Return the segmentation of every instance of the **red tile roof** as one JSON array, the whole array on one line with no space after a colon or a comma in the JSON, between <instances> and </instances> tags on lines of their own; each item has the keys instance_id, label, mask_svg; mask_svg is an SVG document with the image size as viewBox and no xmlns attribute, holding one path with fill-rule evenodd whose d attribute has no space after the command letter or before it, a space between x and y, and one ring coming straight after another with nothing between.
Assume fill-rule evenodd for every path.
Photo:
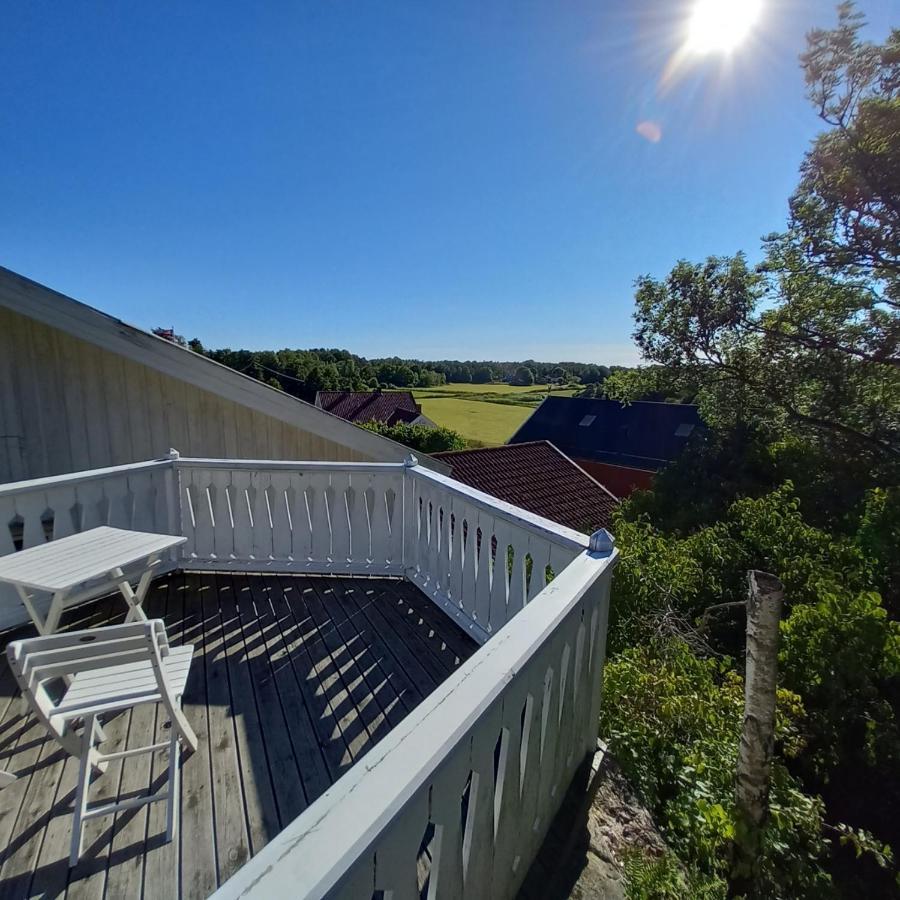
<instances>
[{"instance_id":1,"label":"red tile roof","mask_svg":"<svg viewBox=\"0 0 900 900\"><path fill-rule=\"evenodd\" d=\"M568 527L587 533L602 527L609 527L618 500L608 490L548 441L536 441L489 448L437 453L432 455L452 466L452 477L468 485Z\"/></svg>"},{"instance_id":2,"label":"red tile roof","mask_svg":"<svg viewBox=\"0 0 900 900\"><path fill-rule=\"evenodd\" d=\"M358 423L378 421L393 424L400 422L411 422L422 414L411 393L407 391L363 392L339 391L319 391L316 396L315 405L344 419Z\"/></svg>"}]
</instances>

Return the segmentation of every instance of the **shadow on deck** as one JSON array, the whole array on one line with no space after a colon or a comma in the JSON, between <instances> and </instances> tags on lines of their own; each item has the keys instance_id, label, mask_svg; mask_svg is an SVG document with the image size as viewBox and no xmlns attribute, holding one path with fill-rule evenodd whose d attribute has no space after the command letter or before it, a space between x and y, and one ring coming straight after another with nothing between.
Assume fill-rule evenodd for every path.
<instances>
[{"instance_id":1,"label":"shadow on deck","mask_svg":"<svg viewBox=\"0 0 900 900\"><path fill-rule=\"evenodd\" d=\"M198 751L183 761L180 832L172 843L164 843L165 803L87 821L82 862L69 871L67 857L77 773L75 764L23 708L4 656L0 666L0 767L19 776L0 796L0 897L207 897L380 740L478 647L413 586L397 580L286 575L204 574L178 572L156 580L144 606L150 616L163 618L173 644L194 643L195 653L183 706L199 740ZM160 788L165 780L166 753L111 762L106 772L92 781L91 800L122 799ZM167 726L163 707L140 707L117 716L105 724L108 752L162 740ZM119 596L83 605L67 613L66 628L84 628L121 621L125 610ZM0 643L33 633L31 628L0 636Z\"/></svg>"}]
</instances>

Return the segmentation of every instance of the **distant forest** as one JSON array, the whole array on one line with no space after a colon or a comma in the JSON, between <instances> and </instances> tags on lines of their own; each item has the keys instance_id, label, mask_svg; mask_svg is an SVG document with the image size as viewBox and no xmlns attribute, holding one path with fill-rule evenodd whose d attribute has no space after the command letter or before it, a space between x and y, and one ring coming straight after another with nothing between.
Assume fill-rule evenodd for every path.
<instances>
[{"instance_id":1,"label":"distant forest","mask_svg":"<svg viewBox=\"0 0 900 900\"><path fill-rule=\"evenodd\" d=\"M318 390L371 390L377 388L426 388L452 383L470 383L483 384L498 382L526 385L556 383L598 386L614 371L622 368L576 362L500 361L466 361L450 360L428 361L393 358L368 359L340 349L325 349L262 351L223 349L208 349L196 338L187 341L170 329L153 329L157 335L187 347L235 370L307 401L313 401Z\"/></svg>"}]
</instances>

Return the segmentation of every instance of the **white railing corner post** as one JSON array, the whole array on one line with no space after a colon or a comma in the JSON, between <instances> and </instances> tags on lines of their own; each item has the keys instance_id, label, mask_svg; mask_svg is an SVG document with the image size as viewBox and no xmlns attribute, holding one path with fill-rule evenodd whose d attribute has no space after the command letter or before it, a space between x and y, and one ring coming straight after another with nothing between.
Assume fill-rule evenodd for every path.
<instances>
[{"instance_id":1,"label":"white railing corner post","mask_svg":"<svg viewBox=\"0 0 900 900\"><path fill-rule=\"evenodd\" d=\"M612 553L615 547L615 540L612 534L606 528L601 528L593 533L590 537L589 544L589 552L594 553L602 553L607 554Z\"/></svg>"},{"instance_id":2,"label":"white railing corner post","mask_svg":"<svg viewBox=\"0 0 900 900\"><path fill-rule=\"evenodd\" d=\"M181 490L179 461L180 455L176 449L170 448L167 457L171 462L171 466L166 469L165 479L167 494L168 526L169 534L183 535ZM181 549L176 549L173 554L181 555Z\"/></svg>"},{"instance_id":3,"label":"white railing corner post","mask_svg":"<svg viewBox=\"0 0 900 900\"><path fill-rule=\"evenodd\" d=\"M598 616L597 634L595 640L594 675L590 688L592 692L589 718L588 716L587 752L592 752L599 730L599 718L602 699L610 602L611 586L613 569L607 569L601 576L591 589L596 595L596 608Z\"/></svg>"},{"instance_id":4,"label":"white railing corner post","mask_svg":"<svg viewBox=\"0 0 900 900\"><path fill-rule=\"evenodd\" d=\"M412 470L418 466L418 458L410 452L403 461L402 496L401 564L404 575L411 568L414 556L412 546L415 535L412 517L416 514L413 501L414 493L413 487L414 481Z\"/></svg>"}]
</instances>

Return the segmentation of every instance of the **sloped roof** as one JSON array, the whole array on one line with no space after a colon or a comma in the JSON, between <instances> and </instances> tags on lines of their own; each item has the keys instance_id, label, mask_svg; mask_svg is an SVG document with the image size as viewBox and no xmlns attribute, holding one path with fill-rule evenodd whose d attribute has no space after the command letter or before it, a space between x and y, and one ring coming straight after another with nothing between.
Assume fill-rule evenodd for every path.
<instances>
[{"instance_id":1,"label":"sloped roof","mask_svg":"<svg viewBox=\"0 0 900 900\"><path fill-rule=\"evenodd\" d=\"M703 427L696 405L650 402L637 402L625 406L613 400L547 397L510 440L510 444L541 440L550 441L571 457L650 470L656 470L678 457L695 428Z\"/></svg>"},{"instance_id":2,"label":"sloped roof","mask_svg":"<svg viewBox=\"0 0 900 900\"><path fill-rule=\"evenodd\" d=\"M369 431L201 355L125 322L0 266L0 305L100 347L278 419L298 428L351 448L376 461L402 461L409 455L409 449L401 444ZM446 464L433 462L433 457L419 453L419 464L444 473Z\"/></svg>"},{"instance_id":3,"label":"sloped roof","mask_svg":"<svg viewBox=\"0 0 900 900\"><path fill-rule=\"evenodd\" d=\"M601 527L610 527L612 515L618 501L608 490L547 440L496 447L437 453L433 455L451 466L454 479L565 526L586 533Z\"/></svg>"},{"instance_id":4,"label":"sloped roof","mask_svg":"<svg viewBox=\"0 0 900 900\"><path fill-rule=\"evenodd\" d=\"M407 391L377 391L365 392L343 391L319 391L316 396L315 405L342 418L355 423L375 422L384 422L391 425L400 422L411 422L422 414L411 393Z\"/></svg>"}]
</instances>

